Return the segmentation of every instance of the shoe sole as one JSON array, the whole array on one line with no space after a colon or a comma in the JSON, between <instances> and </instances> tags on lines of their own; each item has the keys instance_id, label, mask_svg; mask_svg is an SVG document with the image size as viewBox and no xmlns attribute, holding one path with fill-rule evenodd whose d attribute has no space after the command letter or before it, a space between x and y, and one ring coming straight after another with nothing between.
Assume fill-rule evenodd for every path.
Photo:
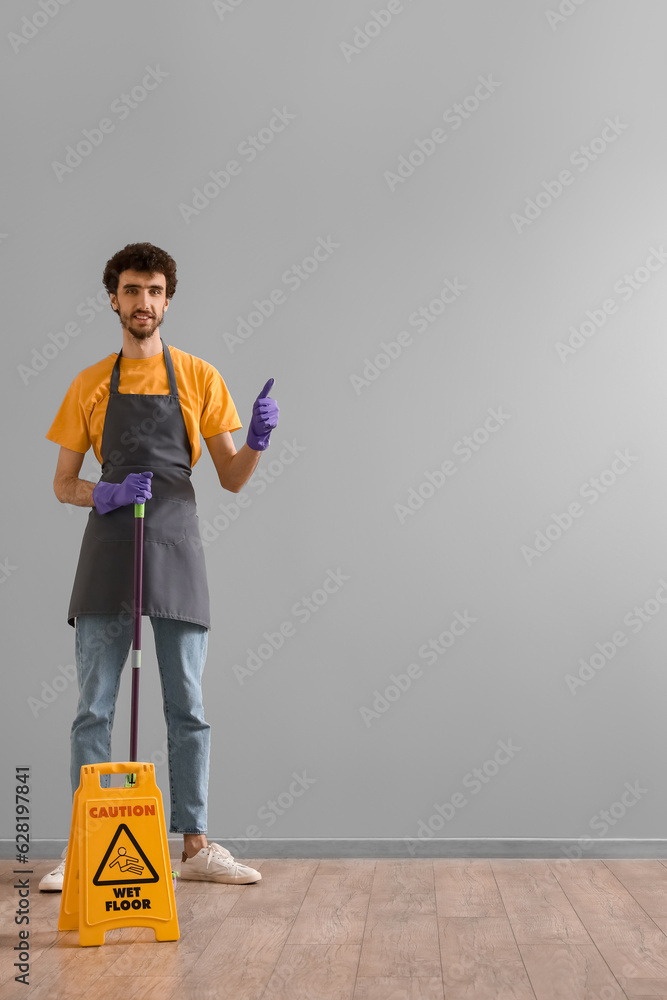
<instances>
[{"instance_id":1,"label":"shoe sole","mask_svg":"<svg viewBox=\"0 0 667 1000\"><path fill-rule=\"evenodd\" d=\"M249 878L240 876L236 878L232 877L214 876L196 873L186 875L180 874L178 880L190 880L215 882L223 884L252 884L261 881L261 875L257 878Z\"/></svg>"},{"instance_id":2,"label":"shoe sole","mask_svg":"<svg viewBox=\"0 0 667 1000\"><path fill-rule=\"evenodd\" d=\"M63 892L63 886L58 887L46 886L39 886L39 892Z\"/></svg>"}]
</instances>

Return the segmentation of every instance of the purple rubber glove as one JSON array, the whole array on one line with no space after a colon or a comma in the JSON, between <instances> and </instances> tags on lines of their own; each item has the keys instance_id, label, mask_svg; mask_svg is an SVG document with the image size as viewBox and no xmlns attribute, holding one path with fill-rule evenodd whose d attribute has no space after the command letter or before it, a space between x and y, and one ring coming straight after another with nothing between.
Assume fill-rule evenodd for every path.
<instances>
[{"instance_id":1,"label":"purple rubber glove","mask_svg":"<svg viewBox=\"0 0 667 1000\"><path fill-rule=\"evenodd\" d=\"M276 427L278 422L279 409L277 401L267 396L274 382L274 378L269 378L253 406L253 411L246 442L251 449L259 451L265 450L268 446L271 431Z\"/></svg>"},{"instance_id":2,"label":"purple rubber glove","mask_svg":"<svg viewBox=\"0 0 667 1000\"><path fill-rule=\"evenodd\" d=\"M116 508L129 504L142 503L151 498L151 480L153 473L149 471L142 473L130 473L121 483L115 484L102 481L98 482L93 491L93 502L99 514L105 514Z\"/></svg>"}]
</instances>

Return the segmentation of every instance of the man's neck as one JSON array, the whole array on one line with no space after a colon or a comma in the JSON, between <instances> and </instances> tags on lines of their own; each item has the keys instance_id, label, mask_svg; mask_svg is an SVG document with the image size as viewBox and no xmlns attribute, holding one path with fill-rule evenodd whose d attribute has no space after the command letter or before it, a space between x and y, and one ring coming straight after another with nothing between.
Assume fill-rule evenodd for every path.
<instances>
[{"instance_id":1,"label":"man's neck","mask_svg":"<svg viewBox=\"0 0 667 1000\"><path fill-rule=\"evenodd\" d=\"M162 353L163 349L160 336L160 328L158 327L152 336L144 340L138 340L123 327L123 344L122 349L123 357L128 358L139 359L148 358Z\"/></svg>"}]
</instances>

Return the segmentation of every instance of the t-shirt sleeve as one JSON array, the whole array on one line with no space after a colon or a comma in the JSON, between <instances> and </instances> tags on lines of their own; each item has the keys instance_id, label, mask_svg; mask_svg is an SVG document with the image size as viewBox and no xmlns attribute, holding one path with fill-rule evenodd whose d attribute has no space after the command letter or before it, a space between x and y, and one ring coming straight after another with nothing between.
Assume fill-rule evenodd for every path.
<instances>
[{"instance_id":1,"label":"t-shirt sleeve","mask_svg":"<svg viewBox=\"0 0 667 1000\"><path fill-rule=\"evenodd\" d=\"M243 427L231 396L221 375L214 367L209 365L206 378L204 402L200 419L200 430L203 437L207 438L223 432L236 430Z\"/></svg>"},{"instance_id":2,"label":"t-shirt sleeve","mask_svg":"<svg viewBox=\"0 0 667 1000\"><path fill-rule=\"evenodd\" d=\"M82 386L80 376L76 377L70 386L51 426L45 437L50 440L71 450L86 454L91 445L88 422L81 397Z\"/></svg>"}]
</instances>

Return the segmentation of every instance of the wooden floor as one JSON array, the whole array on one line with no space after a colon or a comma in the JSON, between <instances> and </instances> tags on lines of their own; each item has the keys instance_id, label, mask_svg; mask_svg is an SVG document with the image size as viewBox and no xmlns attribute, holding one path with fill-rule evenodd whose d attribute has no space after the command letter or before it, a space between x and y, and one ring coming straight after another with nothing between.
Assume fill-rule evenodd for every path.
<instances>
[{"instance_id":1,"label":"wooden floor","mask_svg":"<svg viewBox=\"0 0 667 1000\"><path fill-rule=\"evenodd\" d=\"M557 1000L667 999L667 862L656 860L487 860L483 859L345 860L243 860L262 872L263 882L248 887L179 882L176 894L181 940L157 943L149 928L128 928L107 933L105 946L81 948L77 932L56 932L60 895L37 893L37 880L53 866L44 860L33 862L30 935L31 969L29 988L13 982L12 949L17 942L13 916L16 905L11 861L0 862L2 941L0 996L62 1000L81 997L103 1000L186 1000L213 998L240 1000Z\"/></svg>"}]
</instances>

